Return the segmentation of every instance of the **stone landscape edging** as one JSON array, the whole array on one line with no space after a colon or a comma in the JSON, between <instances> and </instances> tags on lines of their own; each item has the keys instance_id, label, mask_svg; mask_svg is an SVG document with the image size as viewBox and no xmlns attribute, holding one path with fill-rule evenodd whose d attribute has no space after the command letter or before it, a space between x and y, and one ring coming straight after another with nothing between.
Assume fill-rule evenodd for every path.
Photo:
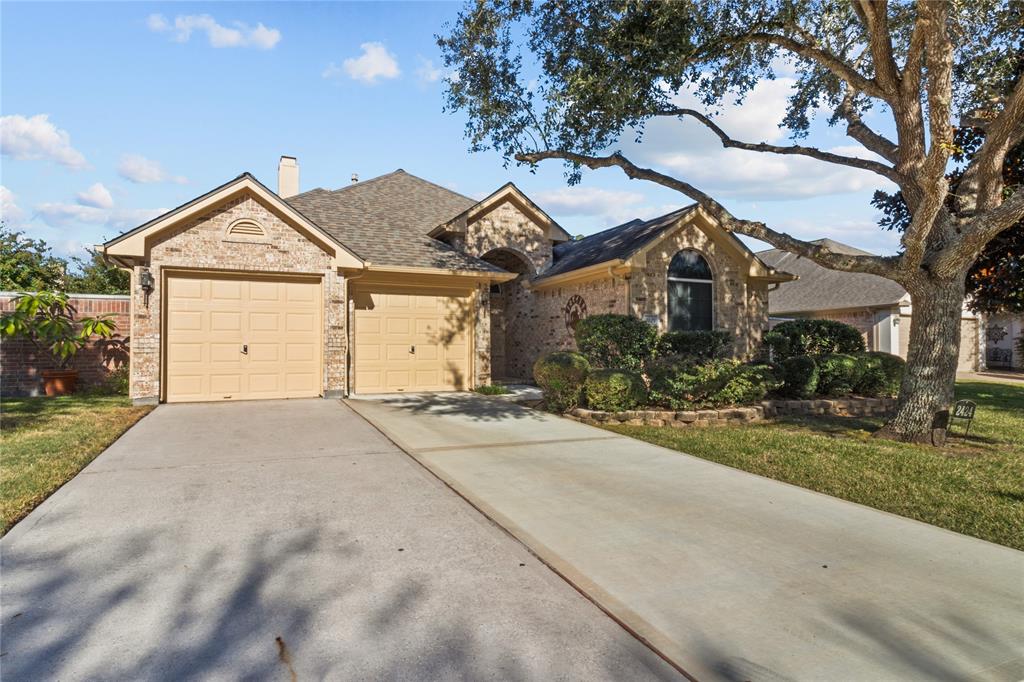
<instances>
[{"instance_id":1,"label":"stone landscape edging","mask_svg":"<svg viewBox=\"0 0 1024 682\"><path fill-rule=\"evenodd\" d=\"M877 398L845 397L847 398L798 400L765 400L756 405L702 410L634 410L618 412L610 412L577 408L564 415L569 418L589 425L620 424L643 426L669 426L675 428L684 428L749 423L779 416L802 415L823 415L856 417L885 416L894 410L897 401L893 398Z\"/></svg>"}]
</instances>

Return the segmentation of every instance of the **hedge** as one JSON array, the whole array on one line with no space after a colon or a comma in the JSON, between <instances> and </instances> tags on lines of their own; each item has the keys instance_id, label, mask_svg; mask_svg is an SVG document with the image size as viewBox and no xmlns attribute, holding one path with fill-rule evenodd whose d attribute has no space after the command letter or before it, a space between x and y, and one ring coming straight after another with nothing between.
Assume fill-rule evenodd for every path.
<instances>
[{"instance_id":1,"label":"hedge","mask_svg":"<svg viewBox=\"0 0 1024 682\"><path fill-rule=\"evenodd\" d=\"M647 390L642 376L635 372L613 369L599 369L590 373L587 377L584 384L584 392L587 404L591 409L615 412L634 409L645 402L647 397Z\"/></svg>"},{"instance_id":2,"label":"hedge","mask_svg":"<svg viewBox=\"0 0 1024 682\"><path fill-rule=\"evenodd\" d=\"M673 409L686 409L722 406L755 402L762 399L781 384L771 367L764 365L746 365L734 360L715 360L699 363L676 357L663 359L654 363L651 370L651 399L654 403Z\"/></svg>"},{"instance_id":3,"label":"hedge","mask_svg":"<svg viewBox=\"0 0 1024 682\"><path fill-rule=\"evenodd\" d=\"M534 380L543 390L547 405L552 411L563 412L579 407L585 380L590 370L590 364L584 356L578 353L569 351L560 351L543 356L536 361L533 368Z\"/></svg>"},{"instance_id":4,"label":"hedge","mask_svg":"<svg viewBox=\"0 0 1024 682\"><path fill-rule=\"evenodd\" d=\"M575 329L575 340L579 350L595 367L642 371L653 355L657 338L657 330L651 325L635 317L615 314L600 314L590 316L580 320Z\"/></svg>"},{"instance_id":5,"label":"hedge","mask_svg":"<svg viewBox=\"0 0 1024 682\"><path fill-rule=\"evenodd\" d=\"M851 354L865 351L864 339L860 331L850 325L832 320L814 319L797 319L778 324L766 336L765 343L775 354L773 359L777 362L793 356L838 353Z\"/></svg>"},{"instance_id":6,"label":"hedge","mask_svg":"<svg viewBox=\"0 0 1024 682\"><path fill-rule=\"evenodd\" d=\"M696 331L668 332L662 335L657 342L656 351L659 356L676 355L702 360L709 360L724 357L731 349L732 336L729 332L701 330Z\"/></svg>"}]
</instances>

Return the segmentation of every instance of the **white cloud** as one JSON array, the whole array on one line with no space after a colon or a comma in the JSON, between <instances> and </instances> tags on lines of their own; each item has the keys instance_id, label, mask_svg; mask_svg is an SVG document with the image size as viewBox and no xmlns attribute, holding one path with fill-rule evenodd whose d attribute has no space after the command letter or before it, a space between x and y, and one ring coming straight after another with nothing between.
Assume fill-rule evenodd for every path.
<instances>
[{"instance_id":1,"label":"white cloud","mask_svg":"<svg viewBox=\"0 0 1024 682\"><path fill-rule=\"evenodd\" d=\"M415 71L415 74L420 82L425 84L437 82L444 77L444 71L440 66L435 66L432 60L421 57L418 57L419 65Z\"/></svg>"},{"instance_id":2,"label":"white cloud","mask_svg":"<svg viewBox=\"0 0 1024 682\"><path fill-rule=\"evenodd\" d=\"M624 145L624 153L638 163L656 165L716 196L756 200L781 200L850 193L889 186L889 182L871 172L799 156L787 156L723 148L718 138L695 120L659 119L651 122L640 144L631 141ZM783 76L775 81L760 81L749 94L743 104L724 106L711 118L732 138L747 142L764 142L785 145L787 132L778 126L784 116L788 97L795 80ZM831 148L836 153L863 158L876 158L866 150L855 145ZM682 93L672 99L680 106L702 110L700 103L690 93Z\"/></svg>"},{"instance_id":3,"label":"white cloud","mask_svg":"<svg viewBox=\"0 0 1024 682\"><path fill-rule=\"evenodd\" d=\"M534 193L534 198L545 211L562 216L600 216L614 219L625 216L624 220L634 218L639 206L644 200L643 194L634 192L575 186L543 191Z\"/></svg>"},{"instance_id":4,"label":"white cloud","mask_svg":"<svg viewBox=\"0 0 1024 682\"><path fill-rule=\"evenodd\" d=\"M40 203L34 207L36 216L50 227L61 228L76 224L101 225L120 231L134 227L166 212L167 208L148 209L104 208L56 202Z\"/></svg>"},{"instance_id":5,"label":"white cloud","mask_svg":"<svg viewBox=\"0 0 1024 682\"><path fill-rule=\"evenodd\" d=\"M158 161L149 159L137 154L126 154L121 157L116 170L120 176L134 183L145 184L167 182L178 184L185 184L189 181L184 176L175 176L168 173Z\"/></svg>"},{"instance_id":6,"label":"white cloud","mask_svg":"<svg viewBox=\"0 0 1024 682\"><path fill-rule=\"evenodd\" d=\"M48 118L48 114L40 114L33 116L11 115L0 117L0 150L2 154L20 160L31 160L44 159L53 161L73 170L88 168L88 164L83 154L71 146L69 133L55 126Z\"/></svg>"},{"instance_id":7,"label":"white cloud","mask_svg":"<svg viewBox=\"0 0 1024 682\"><path fill-rule=\"evenodd\" d=\"M260 23L253 27L239 21L232 22L232 27L219 24L213 17L207 14L193 15L179 15L174 20L173 25L161 14L151 14L147 19L147 26L151 31L160 33L173 32L173 38L178 42L188 42L194 32L205 32L210 47L219 48L248 47L265 50L272 49L282 38L279 30L267 27Z\"/></svg>"},{"instance_id":8,"label":"white cloud","mask_svg":"<svg viewBox=\"0 0 1024 682\"><path fill-rule=\"evenodd\" d=\"M77 194L77 203L83 206L105 209L112 208L114 204L113 199L108 189L101 183L95 183L86 190Z\"/></svg>"},{"instance_id":9,"label":"white cloud","mask_svg":"<svg viewBox=\"0 0 1024 682\"><path fill-rule=\"evenodd\" d=\"M378 79L392 79L398 77L401 73L397 60L393 54L389 52L383 43L377 42L367 42L360 45L363 52L359 57L345 59L340 67L331 62L321 75L325 78L335 78L344 74L355 80L370 84L376 83Z\"/></svg>"},{"instance_id":10,"label":"white cloud","mask_svg":"<svg viewBox=\"0 0 1024 682\"><path fill-rule=\"evenodd\" d=\"M6 187L0 185L0 216L9 226L17 224L21 222L25 216L24 211L16 204L17 196Z\"/></svg>"}]
</instances>

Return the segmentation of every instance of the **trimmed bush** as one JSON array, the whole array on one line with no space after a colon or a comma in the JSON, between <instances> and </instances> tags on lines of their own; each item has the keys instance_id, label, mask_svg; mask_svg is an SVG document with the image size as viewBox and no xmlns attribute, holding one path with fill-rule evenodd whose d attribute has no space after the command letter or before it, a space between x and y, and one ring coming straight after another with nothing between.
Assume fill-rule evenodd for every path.
<instances>
[{"instance_id":1,"label":"trimmed bush","mask_svg":"<svg viewBox=\"0 0 1024 682\"><path fill-rule=\"evenodd\" d=\"M865 351L864 337L857 329L847 324L831 320L811 319L798 319L784 322L774 327L770 332L772 347L775 352L774 361L781 361L787 358L802 355L814 355L836 353L851 354ZM786 340L781 341L780 336Z\"/></svg>"},{"instance_id":2,"label":"trimmed bush","mask_svg":"<svg viewBox=\"0 0 1024 682\"><path fill-rule=\"evenodd\" d=\"M687 357L664 358L655 363L651 371L651 402L674 409L708 408L756 402L762 399L781 384L770 367L763 365L745 365L735 360L714 360L703 363L696 363Z\"/></svg>"},{"instance_id":3,"label":"trimmed bush","mask_svg":"<svg viewBox=\"0 0 1024 682\"><path fill-rule=\"evenodd\" d=\"M835 397L847 396L851 394L859 383L862 375L863 365L854 355L836 353L821 355L815 359L819 373L817 389L818 394Z\"/></svg>"},{"instance_id":4,"label":"trimmed bush","mask_svg":"<svg viewBox=\"0 0 1024 682\"><path fill-rule=\"evenodd\" d=\"M780 390L781 394L787 397L802 399L807 399L814 396L818 386L819 372L814 359L808 356L795 356L784 360L781 364L783 384Z\"/></svg>"},{"instance_id":5,"label":"trimmed bush","mask_svg":"<svg viewBox=\"0 0 1024 682\"><path fill-rule=\"evenodd\" d=\"M590 369L590 364L584 356L578 353L569 351L560 351L543 356L536 361L533 368L534 379L544 392L546 403L550 410L557 412L563 412L579 407L584 383Z\"/></svg>"},{"instance_id":6,"label":"trimmed bush","mask_svg":"<svg viewBox=\"0 0 1024 682\"><path fill-rule=\"evenodd\" d=\"M635 317L615 314L601 314L587 317L579 321L575 330L575 340L580 352L596 367L642 371L653 355L657 338L657 331L653 326Z\"/></svg>"},{"instance_id":7,"label":"trimmed bush","mask_svg":"<svg viewBox=\"0 0 1024 682\"><path fill-rule=\"evenodd\" d=\"M870 397L894 397L898 394L906 362L897 355L876 351L859 354L857 358L861 365L861 371L860 378L853 390L858 394Z\"/></svg>"},{"instance_id":8,"label":"trimmed bush","mask_svg":"<svg viewBox=\"0 0 1024 682\"><path fill-rule=\"evenodd\" d=\"M768 350L768 358L774 362L780 362L786 358L790 357L789 348L790 346L788 336L774 331L770 331L764 334L762 341L763 346Z\"/></svg>"},{"instance_id":9,"label":"trimmed bush","mask_svg":"<svg viewBox=\"0 0 1024 682\"><path fill-rule=\"evenodd\" d=\"M699 360L708 360L725 357L731 349L732 336L729 332L723 331L700 331L667 332L658 339L656 349L657 355L662 356L672 355L689 357Z\"/></svg>"},{"instance_id":10,"label":"trimmed bush","mask_svg":"<svg viewBox=\"0 0 1024 682\"><path fill-rule=\"evenodd\" d=\"M633 409L646 401L647 395L646 386L640 374L631 371L612 369L600 369L591 372L587 377L584 386L584 392L587 404L591 409L616 412Z\"/></svg>"}]
</instances>

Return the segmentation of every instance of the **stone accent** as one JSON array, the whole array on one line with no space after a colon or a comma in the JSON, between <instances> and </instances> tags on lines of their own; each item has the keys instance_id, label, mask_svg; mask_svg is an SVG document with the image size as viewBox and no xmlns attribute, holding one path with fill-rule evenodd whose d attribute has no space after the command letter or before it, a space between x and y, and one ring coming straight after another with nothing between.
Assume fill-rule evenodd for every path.
<instances>
[{"instance_id":1,"label":"stone accent","mask_svg":"<svg viewBox=\"0 0 1024 682\"><path fill-rule=\"evenodd\" d=\"M577 408L564 416L590 425L619 424L682 428L744 424L778 416L799 415L826 415L851 417L884 416L893 413L897 401L892 398L869 398L851 397L838 399L794 400L766 400L755 406L751 406L681 411L657 410L638 410L619 412L606 412Z\"/></svg>"},{"instance_id":2,"label":"stone accent","mask_svg":"<svg viewBox=\"0 0 1024 682\"><path fill-rule=\"evenodd\" d=\"M630 310L638 317L652 316L657 317L659 332L668 332L667 286L667 271L672 258L681 250L692 249L702 254L708 262L713 274L714 322L715 329L727 331L734 337L734 356L741 359L749 359L759 347L763 330L768 326L768 285L761 282L751 282L742 269L744 265L735 261L720 245L692 222L683 226L673 235L658 244L646 254L646 260L642 269L633 273L629 286Z\"/></svg>"},{"instance_id":3,"label":"stone accent","mask_svg":"<svg viewBox=\"0 0 1024 682\"><path fill-rule=\"evenodd\" d=\"M344 391L346 346L344 279L332 266L331 257L261 202L248 194L228 201L202 216L160 236L151 246L149 263L156 287L148 296L137 285L140 267L133 272L132 287L133 315L131 325L132 348L131 395L135 400L160 398L161 310L163 271L169 268L205 269L223 272L253 272L319 275L323 278L324 324L323 392ZM227 226L241 218L252 219L264 227L267 236L257 241L243 241L227 237Z\"/></svg>"},{"instance_id":4,"label":"stone accent","mask_svg":"<svg viewBox=\"0 0 1024 682\"><path fill-rule=\"evenodd\" d=\"M473 256L482 257L492 251L499 250L512 251L531 265L531 276L539 273L549 267L552 261L552 245L543 227L535 223L511 202L505 202L498 206L467 226L464 240L460 245L461 250Z\"/></svg>"},{"instance_id":5,"label":"stone accent","mask_svg":"<svg viewBox=\"0 0 1024 682\"><path fill-rule=\"evenodd\" d=\"M130 296L72 294L69 301L77 310L77 317L92 317L110 314L117 327L114 337L108 340L96 339L89 342L73 359L71 368L79 370L78 386L84 389L103 384L111 372L128 364L130 349ZM13 338L0 342L0 390L3 396L37 396L42 394L42 370L58 369L50 353L37 347L29 339ZM13 310L14 294L0 294L0 313Z\"/></svg>"}]
</instances>

